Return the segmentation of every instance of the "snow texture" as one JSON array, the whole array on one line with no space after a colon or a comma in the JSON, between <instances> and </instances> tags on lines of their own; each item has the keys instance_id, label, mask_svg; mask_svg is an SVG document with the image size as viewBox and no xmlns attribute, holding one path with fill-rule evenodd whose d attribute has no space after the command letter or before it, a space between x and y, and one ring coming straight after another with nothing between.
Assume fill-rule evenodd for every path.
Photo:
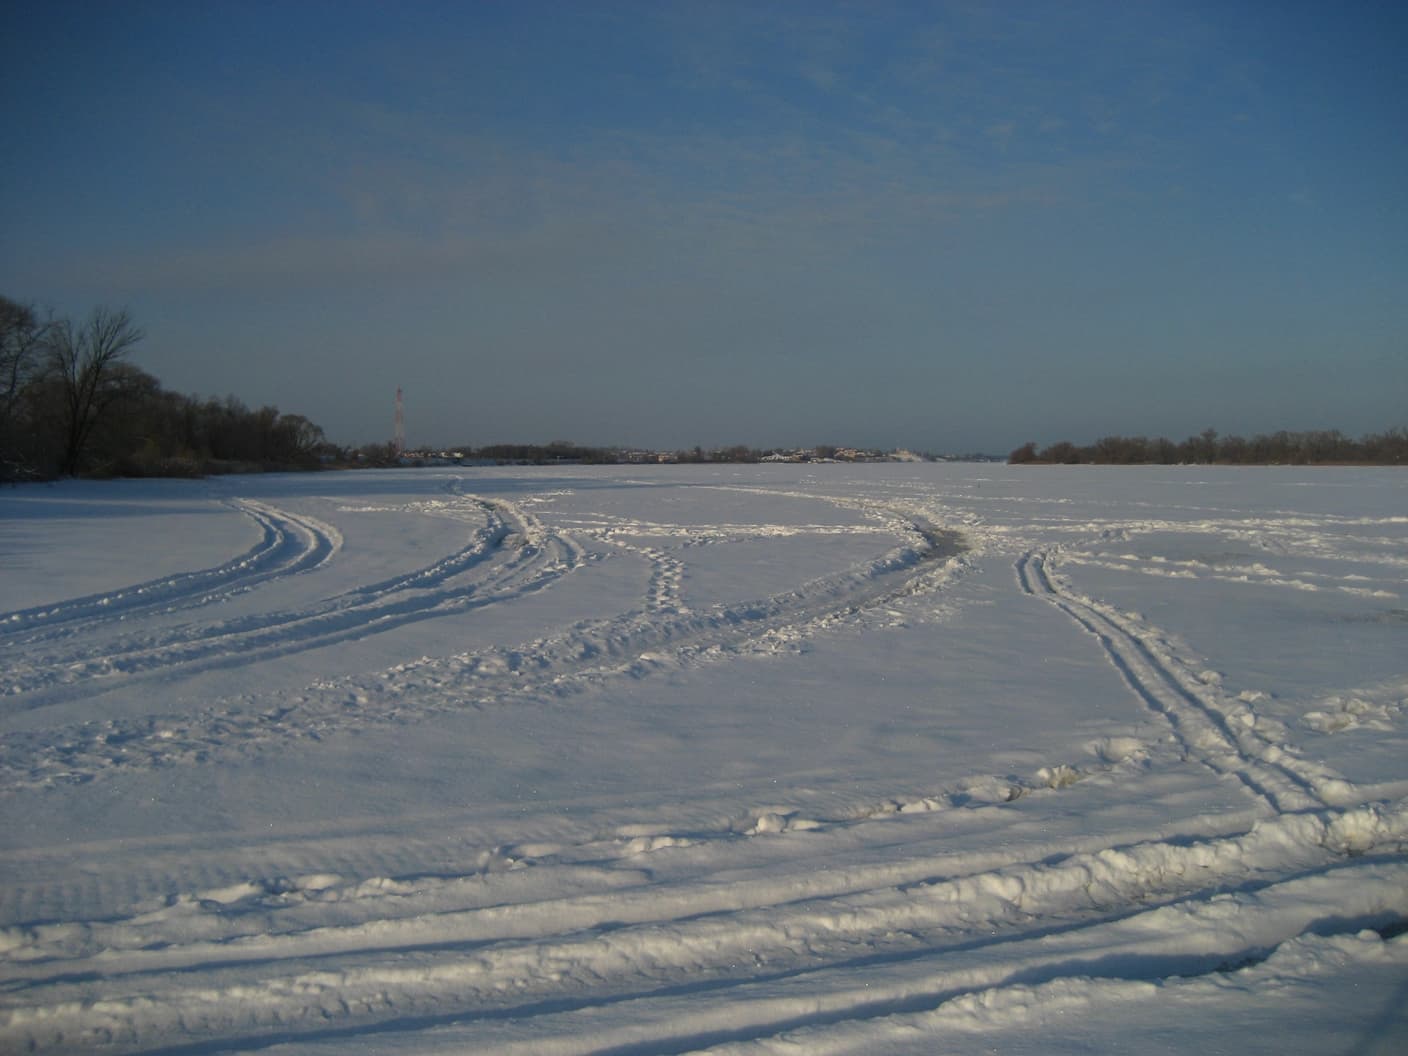
<instances>
[{"instance_id":1,"label":"snow texture","mask_svg":"<svg viewBox=\"0 0 1408 1056\"><path fill-rule=\"evenodd\" d=\"M0 1044L4 1052L534 1053L1403 1052L1408 1041L1408 479L1392 470L783 465L754 467L486 468L23 486L0 494Z\"/></svg>"}]
</instances>

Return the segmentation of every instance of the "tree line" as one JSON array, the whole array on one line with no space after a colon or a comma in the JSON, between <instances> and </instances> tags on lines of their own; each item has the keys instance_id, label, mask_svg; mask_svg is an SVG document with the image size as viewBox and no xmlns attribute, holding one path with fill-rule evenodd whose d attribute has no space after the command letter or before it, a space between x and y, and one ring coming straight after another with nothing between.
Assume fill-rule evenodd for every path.
<instances>
[{"instance_id":1,"label":"tree line","mask_svg":"<svg viewBox=\"0 0 1408 1056\"><path fill-rule=\"evenodd\" d=\"M677 463L754 463L762 461L773 449L761 450L739 445L706 450L701 447L668 451L648 451L627 449L615 446L592 446L557 440L546 444L520 443L496 443L476 447L472 445L453 445L449 450L457 461L544 465L562 463L597 465L668 462ZM397 453L391 444L368 444L347 453L347 459L351 464L380 466L423 463L427 457L440 457L427 452Z\"/></svg>"},{"instance_id":2,"label":"tree line","mask_svg":"<svg viewBox=\"0 0 1408 1056\"><path fill-rule=\"evenodd\" d=\"M210 473L315 466L330 452L321 428L299 414L284 414L271 405L252 410L235 397L203 398L166 391L156 378L127 360L144 336L125 309L95 308L80 322L39 313L34 307L0 296L0 481L45 479L63 475L130 476L196 476Z\"/></svg>"},{"instance_id":3,"label":"tree line","mask_svg":"<svg viewBox=\"0 0 1408 1056\"><path fill-rule=\"evenodd\" d=\"M744 445L723 446L706 449L697 445L689 449L655 450L580 445L565 441L554 441L548 444L494 444L482 446L458 445L440 452L419 451L397 453L391 444L369 444L347 453L347 462L358 465L425 464L431 459L448 459L464 462L518 463L538 465L560 463L615 465L623 464L668 463L692 464L709 463L749 464L770 461L888 461L896 459L888 452L821 445L809 448L754 448ZM906 460L939 461L940 456L927 453L906 453ZM995 461L1000 459L977 455L964 458Z\"/></svg>"},{"instance_id":4,"label":"tree line","mask_svg":"<svg viewBox=\"0 0 1408 1056\"><path fill-rule=\"evenodd\" d=\"M1012 464L1163 464L1299 465L1336 464L1408 465L1408 430L1399 428L1354 439L1337 430L1283 431L1246 438L1237 435L1221 436L1213 428L1177 443L1165 438L1107 436L1082 447L1065 440L1038 449L1031 441L1012 451L1007 461Z\"/></svg>"}]
</instances>

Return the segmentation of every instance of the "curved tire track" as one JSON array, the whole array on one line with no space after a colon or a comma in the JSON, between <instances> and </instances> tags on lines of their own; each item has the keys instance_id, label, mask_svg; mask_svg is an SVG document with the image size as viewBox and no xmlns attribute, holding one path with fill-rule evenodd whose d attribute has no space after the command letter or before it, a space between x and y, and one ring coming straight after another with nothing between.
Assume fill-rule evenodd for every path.
<instances>
[{"instance_id":1,"label":"curved tire track","mask_svg":"<svg viewBox=\"0 0 1408 1056\"><path fill-rule=\"evenodd\" d=\"M204 606L247 591L268 580L312 570L326 563L342 546L342 537L334 528L311 517L295 515L269 505L248 500L234 500L226 503L261 526L261 540L242 554L218 566L154 579L106 592L0 614L0 637L37 632L15 644L28 644L52 637L76 635L100 624L124 620L136 615Z\"/></svg>"},{"instance_id":2,"label":"curved tire track","mask_svg":"<svg viewBox=\"0 0 1408 1056\"><path fill-rule=\"evenodd\" d=\"M794 590L753 602L694 611L659 612L650 604L617 617L581 623L560 634L513 648L417 660L377 674L372 689L356 676L315 685L295 696L242 702L172 718L111 719L40 733L17 732L0 737L0 773L10 789L87 781L116 769L199 762L346 730L421 720L440 712L545 697L561 698L611 679L643 677L658 669L709 663L750 650L772 651L914 593L939 587L952 573L951 562L967 549L963 537L916 518L906 524L909 541L865 565L814 580ZM362 636L373 631L516 598L547 587L579 564L584 552L571 538L555 534L508 503L494 502L509 523L487 530L486 545L493 544L490 574L464 587L406 594L260 624L248 632L204 637L122 657L124 679L243 664ZM22 708L93 695L110 657L89 661L100 669L86 678L67 667L47 668L41 675L73 681L35 690L17 699Z\"/></svg>"},{"instance_id":3,"label":"curved tire track","mask_svg":"<svg viewBox=\"0 0 1408 1056\"><path fill-rule=\"evenodd\" d=\"M387 631L413 622L455 614L540 590L579 565L584 552L571 538L547 531L538 520L506 502L475 500L486 511L488 523L465 548L424 568L337 595L305 608L131 636L94 657L91 647L43 654L10 669L0 697L10 697L16 707L30 709L93 695L107 678L134 678L242 666ZM310 548L295 566L298 570L321 563L321 547ZM466 582L459 578L484 566L482 575Z\"/></svg>"},{"instance_id":4,"label":"curved tire track","mask_svg":"<svg viewBox=\"0 0 1408 1056\"><path fill-rule=\"evenodd\" d=\"M361 846L348 873L326 843L287 849L287 835L254 838L252 849L211 854L225 874L209 887L172 884L185 845L170 848L157 882L134 881L141 852L132 850L94 883L161 897L100 920L94 913L0 929L0 1048L182 1053L261 1049L284 1041L335 1052L346 1041L376 1048L376 1034L425 1050L569 1056L679 1052L713 1046L859 1051L895 1037L890 1017L963 1017L965 1007L1052 982L1102 986L1221 973L1302 937L1398 929L1408 917L1408 802L1328 808L1325 777L1238 721L1216 687L1202 686L1137 620L1076 592L1048 570L1045 551L1029 551L1013 567L1022 590L1056 606L1094 638L1145 705L1166 716L1188 756L1246 782L1276 815L1250 824L1259 807L1188 835L1104 830L1099 836L1037 835L1022 796L996 797L968 818L1011 834L976 854L950 813L795 816L770 808L706 832L641 825L600 825L590 808L568 839L540 804L534 833L515 809L507 833L524 844L485 846L478 858L454 844L479 819L449 818L418 836L454 846L451 865L423 876L365 875L383 848ZM870 615L898 595L937 589L963 543L909 512L910 546L767 599L694 613L664 612L668 591L653 590L640 609L514 650L419 662L387 674L385 697L435 709L567 691L595 679L637 676L667 662L684 666ZM363 687L351 678L312 693L270 722L308 731ZM261 855L300 854L306 875L258 874ZM505 574L517 548L501 537L484 571ZM206 728L220 742L258 742L259 728ZM523 519L524 546L542 546L531 518ZM1197 769L1174 767L1184 786L1202 781ZM931 1042L947 1024L923 1020Z\"/></svg>"}]
</instances>

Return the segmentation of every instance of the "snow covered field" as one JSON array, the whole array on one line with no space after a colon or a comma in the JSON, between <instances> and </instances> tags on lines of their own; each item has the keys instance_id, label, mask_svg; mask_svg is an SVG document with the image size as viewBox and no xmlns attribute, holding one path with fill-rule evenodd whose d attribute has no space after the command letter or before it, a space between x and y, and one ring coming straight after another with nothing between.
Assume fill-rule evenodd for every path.
<instances>
[{"instance_id":1,"label":"snow covered field","mask_svg":"<svg viewBox=\"0 0 1408 1056\"><path fill-rule=\"evenodd\" d=\"M736 1053L1393 1052L1408 1051L1408 479L1393 470L820 465L425 470L16 487L0 497L0 1052Z\"/></svg>"}]
</instances>

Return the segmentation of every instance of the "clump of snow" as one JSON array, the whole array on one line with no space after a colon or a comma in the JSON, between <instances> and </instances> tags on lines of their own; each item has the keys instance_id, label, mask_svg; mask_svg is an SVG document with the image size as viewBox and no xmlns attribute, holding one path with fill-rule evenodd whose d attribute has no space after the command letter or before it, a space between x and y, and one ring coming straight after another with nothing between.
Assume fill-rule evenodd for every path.
<instances>
[{"instance_id":1,"label":"clump of snow","mask_svg":"<svg viewBox=\"0 0 1408 1056\"><path fill-rule=\"evenodd\" d=\"M629 855L639 855L669 848L679 848L693 846L695 841L683 838L667 835L661 835L647 836L643 835L631 838L626 844L625 853Z\"/></svg>"},{"instance_id":2,"label":"clump of snow","mask_svg":"<svg viewBox=\"0 0 1408 1056\"><path fill-rule=\"evenodd\" d=\"M1340 853L1353 855L1362 854L1375 847L1390 842L1401 842L1408 837L1408 811L1401 807L1385 810L1376 804L1338 814L1330 820L1323 839L1324 845Z\"/></svg>"},{"instance_id":3,"label":"clump of snow","mask_svg":"<svg viewBox=\"0 0 1408 1056\"><path fill-rule=\"evenodd\" d=\"M1363 727L1387 732L1394 728L1402 713L1405 701L1377 702L1353 695L1343 696L1333 696L1324 701L1321 707L1305 713L1302 718L1305 725L1321 733L1336 733Z\"/></svg>"},{"instance_id":4,"label":"clump of snow","mask_svg":"<svg viewBox=\"0 0 1408 1056\"><path fill-rule=\"evenodd\" d=\"M1041 767L1036 774L1037 782L1051 789L1059 789L1067 787L1082 779L1085 775L1075 768L1065 764L1059 764L1054 767Z\"/></svg>"},{"instance_id":5,"label":"clump of snow","mask_svg":"<svg viewBox=\"0 0 1408 1056\"><path fill-rule=\"evenodd\" d=\"M1145 744L1139 739L1126 736L1110 736L1097 739L1088 746L1090 752L1106 763L1117 764L1128 760L1146 757L1148 753Z\"/></svg>"}]
</instances>

